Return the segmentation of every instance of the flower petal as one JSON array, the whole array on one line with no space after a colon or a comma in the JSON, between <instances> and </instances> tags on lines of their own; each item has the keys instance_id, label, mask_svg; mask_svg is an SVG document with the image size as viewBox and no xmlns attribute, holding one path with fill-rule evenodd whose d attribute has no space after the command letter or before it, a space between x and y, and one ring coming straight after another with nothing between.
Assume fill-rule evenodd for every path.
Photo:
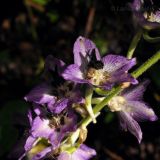
<instances>
[{"instance_id":1,"label":"flower petal","mask_svg":"<svg viewBox=\"0 0 160 160\"><path fill-rule=\"evenodd\" d=\"M87 146L83 144L76 150L76 151L71 154L67 153L68 152L63 152L58 156L58 160L88 160L94 156L96 155L96 151L94 149L90 148Z\"/></svg>"},{"instance_id":2,"label":"flower petal","mask_svg":"<svg viewBox=\"0 0 160 160\"><path fill-rule=\"evenodd\" d=\"M108 55L104 57L103 56L102 61L104 65L104 70L108 72L109 73L113 73L117 71L119 73L121 73L127 71L136 64L136 62L135 58L131 59L128 59L122 56L112 55Z\"/></svg>"},{"instance_id":3,"label":"flower petal","mask_svg":"<svg viewBox=\"0 0 160 160\"><path fill-rule=\"evenodd\" d=\"M62 112L68 105L69 99L65 98L64 98L62 99L61 99L54 104L53 109L51 109L51 112L58 114Z\"/></svg>"},{"instance_id":4,"label":"flower petal","mask_svg":"<svg viewBox=\"0 0 160 160\"><path fill-rule=\"evenodd\" d=\"M26 152L30 150L31 150L31 149L33 145L36 140L37 139L31 136L29 136L26 141L24 148Z\"/></svg>"},{"instance_id":5,"label":"flower petal","mask_svg":"<svg viewBox=\"0 0 160 160\"><path fill-rule=\"evenodd\" d=\"M28 112L28 117L30 125L31 126L33 121L32 117L32 113L30 109Z\"/></svg>"},{"instance_id":6,"label":"flower petal","mask_svg":"<svg viewBox=\"0 0 160 160\"><path fill-rule=\"evenodd\" d=\"M31 133L33 137L42 137L48 139L52 133L53 135L54 133L54 129L50 128L49 123L49 121L50 120L41 118L38 116L34 119L33 124L31 129Z\"/></svg>"},{"instance_id":7,"label":"flower petal","mask_svg":"<svg viewBox=\"0 0 160 160\"><path fill-rule=\"evenodd\" d=\"M127 131L128 130L137 138L139 143L141 142L142 138L142 133L141 129L139 125L132 117L133 116L129 116L131 115L125 112L122 111L118 112L118 113L120 120L120 126L121 126L123 130Z\"/></svg>"},{"instance_id":8,"label":"flower petal","mask_svg":"<svg viewBox=\"0 0 160 160\"><path fill-rule=\"evenodd\" d=\"M111 80L112 84L113 83L119 84L125 82L130 82L132 84L138 84L138 81L134 78L128 73L125 72L120 74L114 75L112 75Z\"/></svg>"},{"instance_id":9,"label":"flower petal","mask_svg":"<svg viewBox=\"0 0 160 160\"><path fill-rule=\"evenodd\" d=\"M94 156L96 155L96 151L93 149L83 144L72 154L72 159L75 160L88 160Z\"/></svg>"},{"instance_id":10,"label":"flower petal","mask_svg":"<svg viewBox=\"0 0 160 160\"><path fill-rule=\"evenodd\" d=\"M30 91L28 95L26 95L24 99L27 101L32 102L43 105L43 104L47 104L54 103L56 98L55 96L49 94L51 94L51 86L46 83L43 83L39 85L34 88L32 88L34 89Z\"/></svg>"},{"instance_id":11,"label":"flower petal","mask_svg":"<svg viewBox=\"0 0 160 160\"><path fill-rule=\"evenodd\" d=\"M84 79L83 74L80 69L78 65L74 64L73 64L71 65L70 65L66 68L62 74L62 75L64 79L72 81L78 83L84 83L88 82Z\"/></svg>"},{"instance_id":12,"label":"flower petal","mask_svg":"<svg viewBox=\"0 0 160 160\"><path fill-rule=\"evenodd\" d=\"M57 160L71 160L71 155L70 154L66 152L62 152L58 157ZM74 159L73 158L73 160L74 160Z\"/></svg>"},{"instance_id":13,"label":"flower petal","mask_svg":"<svg viewBox=\"0 0 160 160\"><path fill-rule=\"evenodd\" d=\"M73 53L74 51L74 63L78 65L79 66L84 66L85 64L85 67L90 58L89 55L91 55L93 50L95 49L95 52L97 60L100 60L100 56L99 52L94 43L90 40L81 36L79 37L78 37L74 44Z\"/></svg>"},{"instance_id":14,"label":"flower petal","mask_svg":"<svg viewBox=\"0 0 160 160\"><path fill-rule=\"evenodd\" d=\"M149 83L149 81L147 80L143 82L138 85L139 86L133 87L128 88L130 89L125 89L122 93L121 95L125 97L125 99L129 100L133 100L132 101L134 100L137 101L138 100L142 100L144 91L145 91L147 86Z\"/></svg>"},{"instance_id":15,"label":"flower petal","mask_svg":"<svg viewBox=\"0 0 160 160\"><path fill-rule=\"evenodd\" d=\"M157 120L157 117L154 112L153 109L152 109L143 102L137 101L128 101L128 105L130 109L128 109L131 116L137 121L141 121L148 120L153 121Z\"/></svg>"}]
</instances>

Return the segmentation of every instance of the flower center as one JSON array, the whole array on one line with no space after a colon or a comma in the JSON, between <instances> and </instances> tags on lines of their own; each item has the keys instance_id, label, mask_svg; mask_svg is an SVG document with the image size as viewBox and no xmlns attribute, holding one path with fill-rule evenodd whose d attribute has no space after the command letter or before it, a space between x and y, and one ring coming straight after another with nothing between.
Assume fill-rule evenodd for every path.
<instances>
[{"instance_id":1,"label":"flower center","mask_svg":"<svg viewBox=\"0 0 160 160\"><path fill-rule=\"evenodd\" d=\"M72 83L68 82L66 82L61 85L57 87L57 90L58 98L71 97L73 96L73 91L72 93L73 87L74 87Z\"/></svg>"},{"instance_id":2,"label":"flower center","mask_svg":"<svg viewBox=\"0 0 160 160\"><path fill-rule=\"evenodd\" d=\"M89 68L86 75L86 79L90 80L90 82L94 85L102 85L106 82L107 82L110 76L109 76L108 72L107 72L102 69L97 69L90 67L92 68Z\"/></svg>"},{"instance_id":3,"label":"flower center","mask_svg":"<svg viewBox=\"0 0 160 160\"><path fill-rule=\"evenodd\" d=\"M125 98L121 96L117 96L113 97L108 103L108 106L112 112L119 111L121 111L124 106L126 102Z\"/></svg>"},{"instance_id":4,"label":"flower center","mask_svg":"<svg viewBox=\"0 0 160 160\"><path fill-rule=\"evenodd\" d=\"M52 117L49 122L49 126L52 128L58 129L59 130L61 126L62 126L66 123L67 119L67 116L66 118L65 114L62 113L62 114L55 116Z\"/></svg>"},{"instance_id":5,"label":"flower center","mask_svg":"<svg viewBox=\"0 0 160 160\"><path fill-rule=\"evenodd\" d=\"M153 12L149 13L148 12L144 12L144 15L145 19L149 21L150 22L155 22L160 23L160 11L158 11L154 13Z\"/></svg>"}]
</instances>

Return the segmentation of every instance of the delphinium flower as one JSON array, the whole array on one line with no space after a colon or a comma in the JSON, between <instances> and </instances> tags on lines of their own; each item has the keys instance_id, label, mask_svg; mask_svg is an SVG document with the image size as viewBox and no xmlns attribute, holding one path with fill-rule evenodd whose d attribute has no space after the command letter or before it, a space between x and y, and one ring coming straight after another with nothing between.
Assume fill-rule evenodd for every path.
<instances>
[{"instance_id":1,"label":"delphinium flower","mask_svg":"<svg viewBox=\"0 0 160 160\"><path fill-rule=\"evenodd\" d=\"M49 113L41 107L39 106L34 107L34 114L31 113L30 111L28 115L31 127L30 132L29 130L29 135L24 146L25 152L19 159L19 160L23 158L26 155L32 159L33 160L37 160L48 157L48 158L55 157L60 154L60 146L63 139L71 132L75 131L76 129L77 121L77 117L75 113L71 110L66 109L60 113L58 114ZM33 115L35 114L36 116L35 115L33 119Z\"/></svg>"},{"instance_id":2,"label":"delphinium flower","mask_svg":"<svg viewBox=\"0 0 160 160\"><path fill-rule=\"evenodd\" d=\"M151 4L152 5L147 8L146 9L144 5L145 1L145 0L144 1L140 0L133 0L133 1L130 5L131 8L136 21L137 21L139 25L146 29L149 29L160 28L160 9L156 10L152 8L151 8L153 4L153 3L154 2L150 1Z\"/></svg>"},{"instance_id":3,"label":"delphinium flower","mask_svg":"<svg viewBox=\"0 0 160 160\"><path fill-rule=\"evenodd\" d=\"M50 55L51 56L47 57L45 65L45 70L43 76L45 77L45 81L41 83L35 87L25 96L25 100L31 102L44 106L47 105L47 107L51 112L59 114L66 106L69 106L73 104L74 103L79 103L83 102L83 97L82 99L81 93L78 86L71 82L67 81L64 80L61 76L61 72L62 72L65 65L64 62L58 59L57 59Z\"/></svg>"},{"instance_id":4,"label":"delphinium flower","mask_svg":"<svg viewBox=\"0 0 160 160\"><path fill-rule=\"evenodd\" d=\"M116 84L119 84L125 82L129 82L133 84L137 84L137 80L132 77L128 72L129 69L133 67L136 63L136 62L135 58L131 59L128 59L122 56L113 55L111 54L101 58L98 50L93 42L88 39L85 38L80 36L75 42L73 51L74 53L74 64L68 66L64 71L62 75L63 75L64 79L72 81L78 83L86 83L92 86L94 86L109 90Z\"/></svg>"},{"instance_id":5,"label":"delphinium flower","mask_svg":"<svg viewBox=\"0 0 160 160\"><path fill-rule=\"evenodd\" d=\"M120 126L121 126L123 130L127 131L128 130L138 139L139 143L141 142L142 138L142 132L140 127L138 123L138 121L142 121L146 120L153 121L157 120L157 117L152 109L142 100L143 94L146 88L146 86L148 83L148 81L144 81L144 82L135 87L132 87L125 90L119 95L114 97L108 102L108 106L111 111L113 112L117 112L118 115L120 120Z\"/></svg>"}]
</instances>

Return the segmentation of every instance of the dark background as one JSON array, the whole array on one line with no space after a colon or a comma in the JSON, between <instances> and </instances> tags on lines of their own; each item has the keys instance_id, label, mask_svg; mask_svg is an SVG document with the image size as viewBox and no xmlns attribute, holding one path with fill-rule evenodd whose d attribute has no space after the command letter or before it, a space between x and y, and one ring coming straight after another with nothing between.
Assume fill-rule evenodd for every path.
<instances>
[{"instance_id":1,"label":"dark background","mask_svg":"<svg viewBox=\"0 0 160 160\"><path fill-rule=\"evenodd\" d=\"M6 0L1 2L0 7L0 159L16 159L17 151L19 144L19 140L24 138L27 127L27 112L29 105L22 99L25 95L40 79L44 64L44 60L47 55L51 54L63 60L68 64L73 62L73 55L72 51L74 42L79 35L88 37L94 41L99 49L102 55L108 53L126 55L130 43L138 28L137 24L133 21L131 12L127 5L130 1L122 0L120 1L114 0L39 0ZM103 110L102 114L98 119L97 125L90 125L88 137L86 143L96 149L98 154L95 159L100 160L160 160L160 125L159 121L155 122L145 122L140 124L144 134L142 143L139 145L135 137L128 132L121 132L116 115ZM151 82L145 93L145 99L155 111L158 117L160 114L160 64L157 63L142 76L141 75L140 80L146 79L150 79ZM148 43L142 37L135 52L138 62L137 67L160 49L160 43ZM159 34L158 30L155 34Z\"/></svg>"}]
</instances>

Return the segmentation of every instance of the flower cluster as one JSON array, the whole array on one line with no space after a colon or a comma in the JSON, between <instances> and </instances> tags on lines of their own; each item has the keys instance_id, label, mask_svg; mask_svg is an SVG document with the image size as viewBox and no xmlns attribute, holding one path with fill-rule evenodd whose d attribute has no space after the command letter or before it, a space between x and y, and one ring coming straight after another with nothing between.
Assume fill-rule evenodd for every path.
<instances>
[{"instance_id":1,"label":"flower cluster","mask_svg":"<svg viewBox=\"0 0 160 160\"><path fill-rule=\"evenodd\" d=\"M137 21L139 25L146 29L153 29L160 28L160 10L155 9L155 7L150 8L152 7L151 6L149 7L145 7L145 0L144 1L140 0L133 0L133 1L130 5L131 8L136 21ZM153 7L153 2L154 1L150 0L150 2L152 5Z\"/></svg>"},{"instance_id":2,"label":"flower cluster","mask_svg":"<svg viewBox=\"0 0 160 160\"><path fill-rule=\"evenodd\" d=\"M86 125L83 125L82 119L94 115L92 108L93 90L99 89L107 92L117 86L124 86L124 84L129 84L126 86L131 86L109 100L107 106L111 112L116 112L119 117L121 126L124 130L128 130L137 137L138 141L140 142L142 138L142 132L140 127L138 121L146 120L155 121L157 118L153 110L146 104L142 100L143 93L145 90L148 80L135 86L139 82L128 72L136 63L136 58L128 59L122 56L110 54L103 57L101 57L98 50L92 41L83 37L78 37L74 45L74 63L68 66L62 61L51 56L48 56L46 60L43 76L43 83L41 83L32 90L25 96L25 100L32 103L33 108L29 111L28 115L30 126L29 134L24 146L25 152L19 159L23 159L27 155L31 160L36 160L48 158L54 158L60 160L87 160L96 155L96 151L93 149L88 147L83 143L87 136L87 130ZM98 99L102 99L105 97L95 97ZM90 94L83 94L88 93L88 89Z\"/></svg>"}]
</instances>

